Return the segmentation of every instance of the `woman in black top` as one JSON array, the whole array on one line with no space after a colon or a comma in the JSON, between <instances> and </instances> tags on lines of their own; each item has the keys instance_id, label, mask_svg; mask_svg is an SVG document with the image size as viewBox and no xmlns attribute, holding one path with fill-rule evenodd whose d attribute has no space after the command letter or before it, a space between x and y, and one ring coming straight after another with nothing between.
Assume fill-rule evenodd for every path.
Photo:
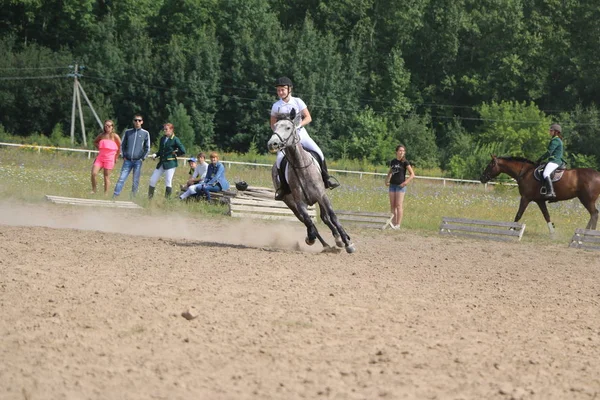
<instances>
[{"instance_id":1,"label":"woman in black top","mask_svg":"<svg viewBox=\"0 0 600 400\"><path fill-rule=\"evenodd\" d=\"M406 148L403 144L396 147L396 158L390 162L390 169L386 178L386 186L389 186L389 194L391 211L394 216L392 220L392 229L399 229L402 221L403 213L403 202L407 184L415 177L414 172L412 167L405 157L406 152ZM405 176L408 171L408 177Z\"/></svg>"}]
</instances>

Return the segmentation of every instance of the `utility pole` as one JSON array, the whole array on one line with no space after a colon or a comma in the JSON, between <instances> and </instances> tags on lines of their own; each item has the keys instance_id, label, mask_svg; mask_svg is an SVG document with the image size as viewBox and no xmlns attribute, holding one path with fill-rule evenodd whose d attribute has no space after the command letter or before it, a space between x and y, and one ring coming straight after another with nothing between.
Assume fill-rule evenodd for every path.
<instances>
[{"instance_id":1,"label":"utility pole","mask_svg":"<svg viewBox=\"0 0 600 400\"><path fill-rule=\"evenodd\" d=\"M87 148L87 140L83 115L81 103L81 94L84 97L101 129L103 128L103 124L97 114L81 85L78 78L81 77L79 70L84 68L83 66L79 66L79 63L69 67L74 68L74 72L67 76L74 78L73 101L72 104L71 125L70 132L72 146L75 142L75 118L76 108L79 112L79 116L82 133L83 145Z\"/></svg>"}]
</instances>

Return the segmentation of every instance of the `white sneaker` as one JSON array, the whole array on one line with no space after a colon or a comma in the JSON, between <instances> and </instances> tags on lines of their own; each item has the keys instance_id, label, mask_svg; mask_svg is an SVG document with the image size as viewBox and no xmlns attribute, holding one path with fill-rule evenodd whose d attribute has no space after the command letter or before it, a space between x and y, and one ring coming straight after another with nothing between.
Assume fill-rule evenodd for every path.
<instances>
[{"instance_id":1,"label":"white sneaker","mask_svg":"<svg viewBox=\"0 0 600 400\"><path fill-rule=\"evenodd\" d=\"M390 224L391 229L396 230L398 230L400 227L400 225L395 225L391 223Z\"/></svg>"}]
</instances>

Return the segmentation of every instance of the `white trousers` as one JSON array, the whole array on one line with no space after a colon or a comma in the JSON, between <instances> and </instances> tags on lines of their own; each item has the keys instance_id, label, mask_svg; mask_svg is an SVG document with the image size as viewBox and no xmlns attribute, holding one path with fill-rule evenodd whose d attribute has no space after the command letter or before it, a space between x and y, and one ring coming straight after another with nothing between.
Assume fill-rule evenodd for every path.
<instances>
[{"instance_id":1,"label":"white trousers","mask_svg":"<svg viewBox=\"0 0 600 400\"><path fill-rule=\"evenodd\" d=\"M185 199L190 196L196 194L203 189L204 183L200 183L193 185L189 186L187 190L182 194L180 196L181 199Z\"/></svg>"},{"instance_id":2,"label":"white trousers","mask_svg":"<svg viewBox=\"0 0 600 400\"><path fill-rule=\"evenodd\" d=\"M544 169L543 174L544 179L550 176L552 172L556 170L559 166L559 165L553 162L548 162Z\"/></svg>"},{"instance_id":3,"label":"white trousers","mask_svg":"<svg viewBox=\"0 0 600 400\"><path fill-rule=\"evenodd\" d=\"M300 143L303 147L309 150L316 152L321 158L321 160L325 160L323 152L313 139L309 136L307 131L304 127L299 130ZM284 157L284 153L281 150L277 152L276 165L279 170L281 162Z\"/></svg>"},{"instance_id":4,"label":"white trousers","mask_svg":"<svg viewBox=\"0 0 600 400\"><path fill-rule=\"evenodd\" d=\"M150 186L155 187L160 177L163 175L165 176L165 187L172 187L172 182L174 174L175 174L176 168L173 168L166 170L161 165L159 168L155 169L150 179Z\"/></svg>"}]
</instances>

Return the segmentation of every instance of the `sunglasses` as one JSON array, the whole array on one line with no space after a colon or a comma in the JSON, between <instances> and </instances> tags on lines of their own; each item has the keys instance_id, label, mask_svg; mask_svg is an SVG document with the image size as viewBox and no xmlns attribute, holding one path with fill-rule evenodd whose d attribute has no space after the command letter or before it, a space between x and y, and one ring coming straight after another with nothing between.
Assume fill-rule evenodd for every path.
<instances>
[{"instance_id":1,"label":"sunglasses","mask_svg":"<svg viewBox=\"0 0 600 400\"><path fill-rule=\"evenodd\" d=\"M136 121L137 123L137 121L141 122L143 120L141 119L134 119L134 121Z\"/></svg>"}]
</instances>

